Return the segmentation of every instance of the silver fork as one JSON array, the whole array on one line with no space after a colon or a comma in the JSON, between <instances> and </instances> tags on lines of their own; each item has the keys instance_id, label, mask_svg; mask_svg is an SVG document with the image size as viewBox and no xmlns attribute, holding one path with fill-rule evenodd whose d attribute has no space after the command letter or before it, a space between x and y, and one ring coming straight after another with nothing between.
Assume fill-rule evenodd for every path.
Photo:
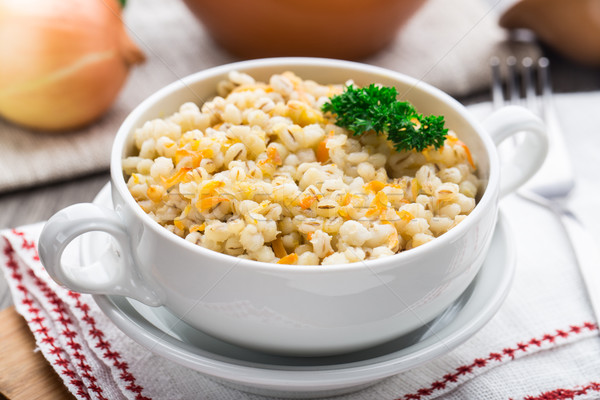
<instances>
[{"instance_id":1,"label":"silver fork","mask_svg":"<svg viewBox=\"0 0 600 400\"><path fill-rule=\"evenodd\" d=\"M497 57L490 61L492 73L492 92L494 108L499 107L507 103L523 105L539 115L545 121L549 142L549 150L547 158L540 170L517 194L528 201L547 208L555 214L560 221L568 238L584 282L597 323L600 321L600 256L595 238L586 230L568 203L569 196L575 186L575 181L572 164L568 155L564 139L553 103L549 72L549 61L545 58L540 58L536 64L529 58L524 58L520 64L513 56L506 59L506 82L507 96L504 96L501 63ZM538 79L534 81L534 68ZM542 95L537 96L538 88Z\"/></svg>"}]
</instances>

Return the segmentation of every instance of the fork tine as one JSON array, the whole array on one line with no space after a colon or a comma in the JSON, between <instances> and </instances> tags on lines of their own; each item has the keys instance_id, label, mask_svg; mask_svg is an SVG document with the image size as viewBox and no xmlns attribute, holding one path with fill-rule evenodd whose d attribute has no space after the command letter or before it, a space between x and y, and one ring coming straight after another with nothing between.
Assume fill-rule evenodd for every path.
<instances>
[{"instance_id":1,"label":"fork tine","mask_svg":"<svg viewBox=\"0 0 600 400\"><path fill-rule=\"evenodd\" d=\"M520 105L520 92L517 75L518 74L517 67L517 60L515 56L510 56L506 58L507 74L507 87L508 95L511 104L516 105Z\"/></svg>"},{"instance_id":2,"label":"fork tine","mask_svg":"<svg viewBox=\"0 0 600 400\"><path fill-rule=\"evenodd\" d=\"M550 103L552 94L552 90L550 78L549 73L549 59L543 57L538 60L538 81L542 91L542 111L544 115L544 118L547 118L548 108L550 107Z\"/></svg>"},{"instance_id":3,"label":"fork tine","mask_svg":"<svg viewBox=\"0 0 600 400\"><path fill-rule=\"evenodd\" d=\"M529 109L535 113L539 115L539 105L536 96L536 83L533 78L533 60L529 57L524 57L521 64L522 68L522 83L524 88L526 104Z\"/></svg>"},{"instance_id":4,"label":"fork tine","mask_svg":"<svg viewBox=\"0 0 600 400\"><path fill-rule=\"evenodd\" d=\"M493 105L494 109L499 109L504 103L504 98L502 84L502 80L500 68L500 60L497 56L490 59L490 63L492 74L492 95Z\"/></svg>"},{"instance_id":5,"label":"fork tine","mask_svg":"<svg viewBox=\"0 0 600 400\"><path fill-rule=\"evenodd\" d=\"M549 75L548 71L549 67L549 61L546 57L542 57L538 60L539 74L539 79L540 85L543 89L542 94L545 95L550 95L551 91L551 84Z\"/></svg>"}]
</instances>

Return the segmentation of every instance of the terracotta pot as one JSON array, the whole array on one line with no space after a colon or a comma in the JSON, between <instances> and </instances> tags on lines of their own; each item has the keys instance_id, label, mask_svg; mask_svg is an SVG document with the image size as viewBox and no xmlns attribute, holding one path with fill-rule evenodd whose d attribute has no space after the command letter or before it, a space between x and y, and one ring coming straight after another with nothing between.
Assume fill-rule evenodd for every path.
<instances>
[{"instance_id":1,"label":"terracotta pot","mask_svg":"<svg viewBox=\"0 0 600 400\"><path fill-rule=\"evenodd\" d=\"M250 58L280 56L310 56L349 59L358 59L369 55L383 48L391 42L401 28L425 2L424 0L248 0L184 0L188 7L202 23L215 41L234 54L243 58Z\"/></svg>"}]
</instances>

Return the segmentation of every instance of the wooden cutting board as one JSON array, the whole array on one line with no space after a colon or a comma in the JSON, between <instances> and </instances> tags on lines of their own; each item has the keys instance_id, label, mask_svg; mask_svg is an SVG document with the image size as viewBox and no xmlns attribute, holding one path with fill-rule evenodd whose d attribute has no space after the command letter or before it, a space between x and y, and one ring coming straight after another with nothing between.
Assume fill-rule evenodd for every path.
<instances>
[{"instance_id":1,"label":"wooden cutting board","mask_svg":"<svg viewBox=\"0 0 600 400\"><path fill-rule=\"evenodd\" d=\"M75 398L66 388L57 374L39 351L35 351L36 347L34 338L25 321L12 306L0 312L0 400L4 398L12 400L71 400Z\"/></svg>"}]
</instances>

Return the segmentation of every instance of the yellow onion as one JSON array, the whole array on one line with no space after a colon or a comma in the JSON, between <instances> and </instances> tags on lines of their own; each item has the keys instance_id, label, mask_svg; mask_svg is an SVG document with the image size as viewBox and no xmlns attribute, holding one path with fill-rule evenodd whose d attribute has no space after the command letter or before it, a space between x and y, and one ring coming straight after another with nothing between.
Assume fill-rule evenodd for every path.
<instances>
[{"instance_id":1,"label":"yellow onion","mask_svg":"<svg viewBox=\"0 0 600 400\"><path fill-rule=\"evenodd\" d=\"M46 131L58 131L74 129L85 125L100 117L111 105L122 88L131 66L144 60L144 55L128 36L121 19L121 8L117 0L0 0L0 115L9 121L35 129Z\"/></svg>"}]
</instances>

